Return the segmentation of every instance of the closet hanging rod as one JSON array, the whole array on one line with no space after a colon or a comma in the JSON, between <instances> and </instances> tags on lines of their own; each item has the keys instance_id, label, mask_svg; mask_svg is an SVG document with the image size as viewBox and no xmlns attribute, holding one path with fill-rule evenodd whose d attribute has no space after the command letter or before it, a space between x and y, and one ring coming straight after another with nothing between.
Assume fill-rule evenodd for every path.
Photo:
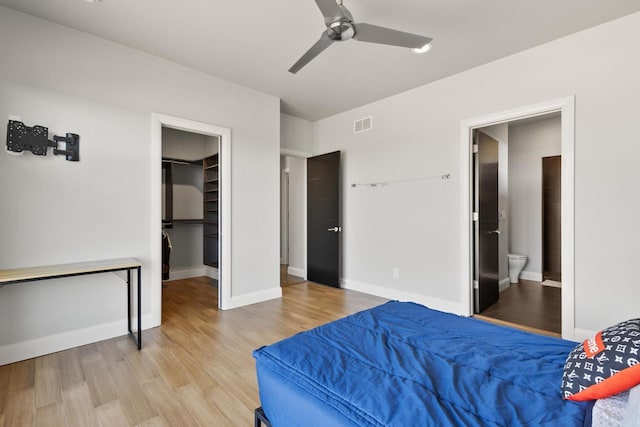
<instances>
[{"instance_id":1,"label":"closet hanging rod","mask_svg":"<svg viewBox=\"0 0 640 427\"><path fill-rule=\"evenodd\" d=\"M380 182L360 183L355 183L351 184L351 188L355 188L363 186L368 187L383 187L392 184L407 182L423 180L439 179L443 180L447 180L451 178L451 174L449 173L442 175L434 175L419 177L415 177L385 181Z\"/></svg>"},{"instance_id":2,"label":"closet hanging rod","mask_svg":"<svg viewBox=\"0 0 640 427\"><path fill-rule=\"evenodd\" d=\"M162 163L166 163L195 166L202 166L202 160L185 160L166 158L162 158Z\"/></svg>"}]
</instances>

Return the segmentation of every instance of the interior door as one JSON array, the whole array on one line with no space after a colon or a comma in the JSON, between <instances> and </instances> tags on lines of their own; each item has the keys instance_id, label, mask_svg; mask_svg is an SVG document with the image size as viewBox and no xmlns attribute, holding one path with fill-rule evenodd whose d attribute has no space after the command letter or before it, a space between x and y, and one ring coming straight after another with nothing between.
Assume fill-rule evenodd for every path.
<instances>
[{"instance_id":1,"label":"interior door","mask_svg":"<svg viewBox=\"0 0 640 427\"><path fill-rule=\"evenodd\" d=\"M341 230L340 215L340 150L307 159L307 280L335 287L340 287L340 234Z\"/></svg>"},{"instance_id":2,"label":"interior door","mask_svg":"<svg viewBox=\"0 0 640 427\"><path fill-rule=\"evenodd\" d=\"M548 279L561 282L561 156L543 157L543 225L543 280Z\"/></svg>"},{"instance_id":3,"label":"interior door","mask_svg":"<svg viewBox=\"0 0 640 427\"><path fill-rule=\"evenodd\" d=\"M499 233L498 188L498 142L488 135L479 130L474 130L474 137L474 254L474 312L480 313L499 300Z\"/></svg>"}]
</instances>

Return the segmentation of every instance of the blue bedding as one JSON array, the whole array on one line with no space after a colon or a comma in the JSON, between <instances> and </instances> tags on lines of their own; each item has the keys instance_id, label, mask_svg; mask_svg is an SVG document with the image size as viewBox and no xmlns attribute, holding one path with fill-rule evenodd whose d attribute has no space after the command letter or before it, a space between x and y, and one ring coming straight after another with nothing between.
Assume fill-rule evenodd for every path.
<instances>
[{"instance_id":1,"label":"blue bedding","mask_svg":"<svg viewBox=\"0 0 640 427\"><path fill-rule=\"evenodd\" d=\"M389 302L289 338L254 351L262 406L273 427L354 426L584 426L590 423L590 404L564 401L559 392L565 358L576 343L555 338L536 335L430 309L414 303Z\"/></svg>"}]
</instances>

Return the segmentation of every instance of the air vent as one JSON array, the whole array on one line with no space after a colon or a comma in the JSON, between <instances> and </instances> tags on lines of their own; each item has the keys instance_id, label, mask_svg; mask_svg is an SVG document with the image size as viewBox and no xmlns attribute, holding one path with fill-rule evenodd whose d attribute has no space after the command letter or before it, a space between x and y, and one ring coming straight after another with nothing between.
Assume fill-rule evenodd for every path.
<instances>
[{"instance_id":1,"label":"air vent","mask_svg":"<svg viewBox=\"0 0 640 427\"><path fill-rule=\"evenodd\" d=\"M372 128L372 117L369 117L365 118L354 121L354 133L358 133L369 130Z\"/></svg>"}]
</instances>

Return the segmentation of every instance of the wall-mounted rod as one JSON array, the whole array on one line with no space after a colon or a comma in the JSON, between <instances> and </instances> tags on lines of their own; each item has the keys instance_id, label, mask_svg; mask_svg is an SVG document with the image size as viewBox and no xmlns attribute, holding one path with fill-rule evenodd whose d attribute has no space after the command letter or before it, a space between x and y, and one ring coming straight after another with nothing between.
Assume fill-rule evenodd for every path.
<instances>
[{"instance_id":1,"label":"wall-mounted rod","mask_svg":"<svg viewBox=\"0 0 640 427\"><path fill-rule=\"evenodd\" d=\"M166 163L195 166L202 166L202 160L184 160L168 158L162 158L162 163Z\"/></svg>"},{"instance_id":2,"label":"wall-mounted rod","mask_svg":"<svg viewBox=\"0 0 640 427\"><path fill-rule=\"evenodd\" d=\"M443 175L435 175L420 177L416 177L400 179L385 181L381 182L361 183L355 183L351 184L351 188L355 188L363 186L368 187L382 187L398 183L415 181L436 179L447 180L451 178L451 174L448 173Z\"/></svg>"}]
</instances>

